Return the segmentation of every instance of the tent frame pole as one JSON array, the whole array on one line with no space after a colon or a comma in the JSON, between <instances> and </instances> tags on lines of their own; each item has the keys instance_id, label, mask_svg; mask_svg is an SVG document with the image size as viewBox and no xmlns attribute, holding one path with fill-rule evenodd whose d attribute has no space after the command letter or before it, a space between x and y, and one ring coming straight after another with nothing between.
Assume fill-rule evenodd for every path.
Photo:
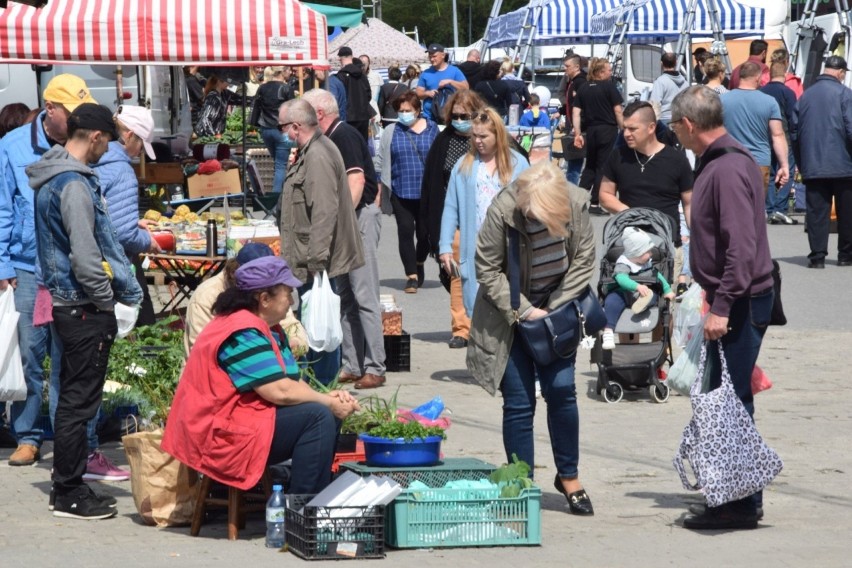
<instances>
[{"instance_id":1,"label":"tent frame pole","mask_svg":"<svg viewBox=\"0 0 852 568\"><path fill-rule=\"evenodd\" d=\"M703 0L711 24L713 41L711 52L722 57L729 75L732 70L730 59L724 35L719 18L719 11L715 0ZM690 0L675 52L677 56L677 69L683 75L687 66L686 58L692 55L688 53L691 43L691 31L694 25L696 8L698 0ZM688 76L684 75L688 81Z\"/></svg>"}]
</instances>

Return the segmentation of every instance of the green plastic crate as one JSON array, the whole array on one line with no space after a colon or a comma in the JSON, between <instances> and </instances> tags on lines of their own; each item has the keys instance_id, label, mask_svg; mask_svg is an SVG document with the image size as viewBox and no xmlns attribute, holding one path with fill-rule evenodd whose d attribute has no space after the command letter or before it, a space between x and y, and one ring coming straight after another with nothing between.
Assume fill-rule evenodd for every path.
<instances>
[{"instance_id":1,"label":"green plastic crate","mask_svg":"<svg viewBox=\"0 0 852 568\"><path fill-rule=\"evenodd\" d=\"M524 490L518 498L504 498L489 496L480 498L470 495L476 491L452 489L436 489L420 494L416 491L406 490L387 508L386 543L393 548L424 548L541 545L541 491L538 487Z\"/></svg>"},{"instance_id":2,"label":"green plastic crate","mask_svg":"<svg viewBox=\"0 0 852 568\"><path fill-rule=\"evenodd\" d=\"M421 548L541 545L541 491L538 487L524 490L518 498L500 498L498 491L447 489L443 487L448 481L486 479L496 466L475 458L445 458L440 465L427 468L390 468L371 467L361 463L347 462L340 465L362 476L373 475L389 477L406 488L386 510L385 541L387 545L396 548ZM407 488L415 479L434 489L427 491L412 491Z\"/></svg>"}]
</instances>

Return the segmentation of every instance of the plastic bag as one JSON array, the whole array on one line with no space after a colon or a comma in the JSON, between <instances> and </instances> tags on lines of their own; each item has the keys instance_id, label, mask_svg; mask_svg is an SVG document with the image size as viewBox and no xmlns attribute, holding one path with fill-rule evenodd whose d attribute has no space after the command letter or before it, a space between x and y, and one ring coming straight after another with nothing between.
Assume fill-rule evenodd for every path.
<instances>
[{"instance_id":1,"label":"plastic bag","mask_svg":"<svg viewBox=\"0 0 852 568\"><path fill-rule=\"evenodd\" d=\"M751 386L753 395L773 387L773 384L762 368L755 364L751 378Z\"/></svg>"},{"instance_id":2,"label":"plastic bag","mask_svg":"<svg viewBox=\"0 0 852 568\"><path fill-rule=\"evenodd\" d=\"M685 396L689 396L690 389L697 376L699 359L704 341L703 328L704 317L700 317L698 325L691 327L692 331L685 348L674 362L670 368L666 379L666 383L669 388Z\"/></svg>"},{"instance_id":3,"label":"plastic bag","mask_svg":"<svg viewBox=\"0 0 852 568\"><path fill-rule=\"evenodd\" d=\"M701 287L696 283L693 282L682 297L675 316L675 324L672 338L675 344L681 347L685 347L691 334L691 329L702 323L702 311L703 295Z\"/></svg>"},{"instance_id":4,"label":"plastic bag","mask_svg":"<svg viewBox=\"0 0 852 568\"><path fill-rule=\"evenodd\" d=\"M125 337L134 329L140 309L139 305L131 306L117 302L115 305L115 314L118 328L117 337L120 339Z\"/></svg>"},{"instance_id":5,"label":"plastic bag","mask_svg":"<svg viewBox=\"0 0 852 568\"><path fill-rule=\"evenodd\" d=\"M318 352L331 352L338 348L342 342L343 335L341 321L340 298L333 290L327 271L315 276L312 288L302 299L302 324L307 333L310 348Z\"/></svg>"},{"instance_id":6,"label":"plastic bag","mask_svg":"<svg viewBox=\"0 0 852 568\"><path fill-rule=\"evenodd\" d=\"M19 315L15 307L14 298L14 292L12 286L8 286L0 295L0 401L22 401L26 399L27 389L24 377L23 367L18 339L17 326Z\"/></svg>"},{"instance_id":7,"label":"plastic bag","mask_svg":"<svg viewBox=\"0 0 852 568\"><path fill-rule=\"evenodd\" d=\"M402 422L409 422L416 421L428 427L433 426L438 426L447 430L451 424L449 418L444 417L440 417L445 408L445 406L440 396L436 396L431 400L411 410L403 410L398 413L398 419Z\"/></svg>"}]
</instances>

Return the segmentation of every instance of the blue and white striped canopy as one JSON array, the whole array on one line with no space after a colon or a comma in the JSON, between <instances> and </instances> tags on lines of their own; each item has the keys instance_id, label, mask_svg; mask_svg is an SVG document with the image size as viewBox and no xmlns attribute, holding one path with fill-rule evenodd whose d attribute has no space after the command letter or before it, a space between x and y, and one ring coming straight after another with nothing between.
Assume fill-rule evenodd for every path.
<instances>
[{"instance_id":1,"label":"blue and white striped canopy","mask_svg":"<svg viewBox=\"0 0 852 568\"><path fill-rule=\"evenodd\" d=\"M635 2L636 8L631 19L627 41L634 43L659 43L676 40L687 15L688 0L532 0L531 6L540 1L542 5L541 16L536 24L535 45L547 45L606 41L612 28L618 20L624 2ZM722 31L728 37L763 34L765 23L763 9L744 6L733 0L716 0ZM488 36L488 44L493 47L507 47L516 45L527 11L527 6L496 18L492 23ZM704 1L698 0L696 8L695 21L692 32L693 37L707 37L712 35L712 29Z\"/></svg>"},{"instance_id":2,"label":"blue and white striped canopy","mask_svg":"<svg viewBox=\"0 0 852 568\"><path fill-rule=\"evenodd\" d=\"M590 34L597 39L608 38L612 29L620 19L623 10L626 18L632 3L634 8L625 37L629 43L662 43L676 40L687 17L688 0L619 0L618 5L603 12L599 12L591 17ZM734 0L716 0L721 30L727 38L763 34L765 27L765 9L751 7L740 4ZM691 37L712 37L712 24L708 14L706 3L699 0L696 4L695 16L691 32Z\"/></svg>"}]
</instances>

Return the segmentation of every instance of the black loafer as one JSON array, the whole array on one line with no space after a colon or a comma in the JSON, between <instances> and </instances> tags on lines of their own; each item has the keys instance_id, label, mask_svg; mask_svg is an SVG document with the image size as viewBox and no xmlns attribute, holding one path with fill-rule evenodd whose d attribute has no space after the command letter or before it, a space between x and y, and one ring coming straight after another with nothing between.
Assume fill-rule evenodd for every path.
<instances>
[{"instance_id":1,"label":"black loafer","mask_svg":"<svg viewBox=\"0 0 852 568\"><path fill-rule=\"evenodd\" d=\"M584 489L567 494L561 482L561 478L557 474L554 480L554 486L557 491L565 496L568 502L570 512L575 515L582 516L594 516L594 509L590 499Z\"/></svg>"},{"instance_id":2,"label":"black loafer","mask_svg":"<svg viewBox=\"0 0 852 568\"><path fill-rule=\"evenodd\" d=\"M404 290L405 293L410 294L416 294L419 287L418 282L416 278L409 278L406 283Z\"/></svg>"},{"instance_id":3,"label":"black loafer","mask_svg":"<svg viewBox=\"0 0 852 568\"><path fill-rule=\"evenodd\" d=\"M852 260L838 260L836 265L840 267L845 266L852 266Z\"/></svg>"},{"instance_id":4,"label":"black loafer","mask_svg":"<svg viewBox=\"0 0 852 568\"><path fill-rule=\"evenodd\" d=\"M825 268L825 264L823 260L812 260L808 262L807 268L814 269L823 269Z\"/></svg>"},{"instance_id":5,"label":"black loafer","mask_svg":"<svg viewBox=\"0 0 852 568\"><path fill-rule=\"evenodd\" d=\"M449 348L454 349L459 349L467 347L468 343L468 340L462 337L458 336L453 336L448 343Z\"/></svg>"}]
</instances>

